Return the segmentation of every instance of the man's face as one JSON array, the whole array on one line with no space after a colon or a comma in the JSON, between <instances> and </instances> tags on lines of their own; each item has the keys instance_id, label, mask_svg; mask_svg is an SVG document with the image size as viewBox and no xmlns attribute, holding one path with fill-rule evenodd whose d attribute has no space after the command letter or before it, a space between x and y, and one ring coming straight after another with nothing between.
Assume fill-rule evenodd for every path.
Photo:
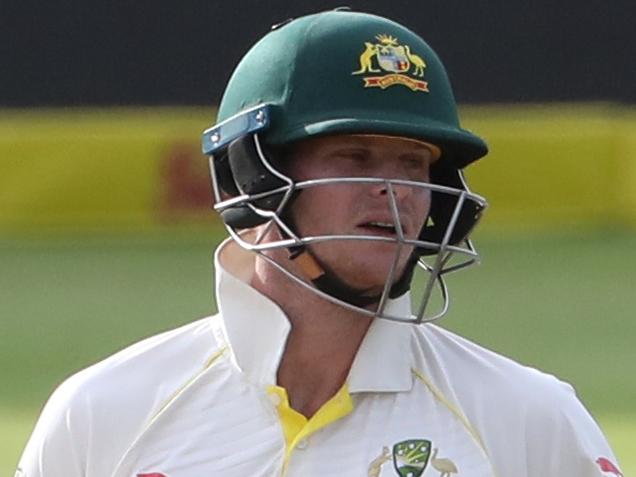
<instances>
[{"instance_id":1,"label":"man's face","mask_svg":"<svg viewBox=\"0 0 636 477\"><path fill-rule=\"evenodd\" d=\"M292 152L287 173L297 181L325 178L364 177L429 182L429 171L433 158L432 152L425 144L409 139L383 136L341 135L317 138L304 141L296 146ZM304 189L292 205L291 213L299 236L303 237L327 235L361 235L397 238L387 185L383 183L363 184L342 183L325 185ZM312 244L309 248L319 261L350 286L376 294L381 292L396 255L396 243L384 241L352 240L329 240L324 242ZM426 220L430 207L430 190L425 188L393 184L393 191L405 239L416 239ZM401 276L413 248L404 245L399 256L395 279Z\"/></svg>"}]
</instances>

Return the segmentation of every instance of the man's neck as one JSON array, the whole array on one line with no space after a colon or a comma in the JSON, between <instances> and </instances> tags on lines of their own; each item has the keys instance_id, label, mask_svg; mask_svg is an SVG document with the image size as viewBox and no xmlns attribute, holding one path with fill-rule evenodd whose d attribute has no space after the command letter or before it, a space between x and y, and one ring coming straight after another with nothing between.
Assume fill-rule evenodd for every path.
<instances>
[{"instance_id":1,"label":"man's neck","mask_svg":"<svg viewBox=\"0 0 636 477\"><path fill-rule=\"evenodd\" d=\"M311 416L342 387L346 380L359 347L372 321L371 317L365 316L334 304L290 280L263 260L258 257L251 285L277 303L285 313L291 324L291 329L277 373L277 383L287 390L291 407L307 417Z\"/></svg>"}]
</instances>

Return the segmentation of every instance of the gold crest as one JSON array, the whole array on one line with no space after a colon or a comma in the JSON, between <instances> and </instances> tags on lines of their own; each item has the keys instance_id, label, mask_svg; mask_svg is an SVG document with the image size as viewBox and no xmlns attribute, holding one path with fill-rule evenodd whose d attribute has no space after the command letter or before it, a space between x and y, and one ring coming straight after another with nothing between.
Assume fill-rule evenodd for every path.
<instances>
[{"instance_id":1,"label":"gold crest","mask_svg":"<svg viewBox=\"0 0 636 477\"><path fill-rule=\"evenodd\" d=\"M377 43L365 42L365 49L359 57L359 69L351 73L355 75L372 74L364 77L364 87L378 87L382 89L399 84L406 86L415 91L429 92L428 82L422 80L426 66L425 61L419 56L411 51L409 45L400 45L398 39L390 35L380 34L375 37ZM373 73L380 73L380 75L373 75Z\"/></svg>"}]
</instances>

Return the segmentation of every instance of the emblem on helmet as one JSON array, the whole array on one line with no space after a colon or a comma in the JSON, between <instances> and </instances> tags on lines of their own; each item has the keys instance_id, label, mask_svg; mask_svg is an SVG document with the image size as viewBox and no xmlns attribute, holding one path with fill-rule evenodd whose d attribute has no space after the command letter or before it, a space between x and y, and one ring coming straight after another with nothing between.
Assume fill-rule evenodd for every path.
<instances>
[{"instance_id":1,"label":"emblem on helmet","mask_svg":"<svg viewBox=\"0 0 636 477\"><path fill-rule=\"evenodd\" d=\"M377 87L384 89L396 85L403 85L415 91L429 92L428 82L418 79L423 77L426 64L422 58L411 51L409 45L400 45L398 39L390 35L380 34L375 37L378 43L365 42L365 49L359 58L359 69L351 73L357 75L368 73L386 73L382 75L364 76L364 88Z\"/></svg>"}]
</instances>

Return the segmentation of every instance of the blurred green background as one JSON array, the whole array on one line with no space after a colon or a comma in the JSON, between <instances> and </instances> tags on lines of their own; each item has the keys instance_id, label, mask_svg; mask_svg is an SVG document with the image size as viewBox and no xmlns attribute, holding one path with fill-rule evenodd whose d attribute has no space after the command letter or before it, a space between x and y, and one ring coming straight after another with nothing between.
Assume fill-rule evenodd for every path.
<instances>
[{"instance_id":1,"label":"blurred green background","mask_svg":"<svg viewBox=\"0 0 636 477\"><path fill-rule=\"evenodd\" d=\"M0 475L10 475L44 401L57 384L72 373L147 335L214 313L212 251L225 234L210 211L205 160L198 154L198 133L213 121L212 114L201 109L7 111L0 113L0 367L4 379L0 396ZM636 352L633 342L636 335L636 163L635 114L630 108L602 105L463 108L467 124L489 140L493 154L467 173L473 189L490 198L491 206L475 237L482 256L482 265L450 277L451 311L441 324L505 355L554 374L574 384L581 399L601 424L627 476L636 473Z\"/></svg>"}]
</instances>

